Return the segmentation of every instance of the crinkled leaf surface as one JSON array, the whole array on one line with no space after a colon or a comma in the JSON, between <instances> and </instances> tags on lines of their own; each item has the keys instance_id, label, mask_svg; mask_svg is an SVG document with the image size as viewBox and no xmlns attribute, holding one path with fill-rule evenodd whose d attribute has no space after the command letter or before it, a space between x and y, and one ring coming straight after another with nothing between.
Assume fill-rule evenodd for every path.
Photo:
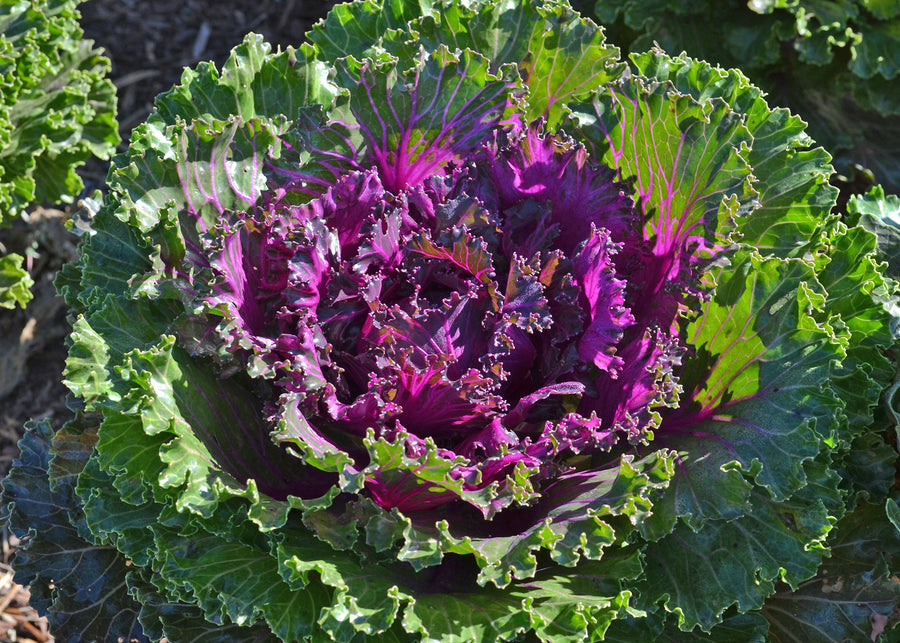
<instances>
[{"instance_id":1,"label":"crinkled leaf surface","mask_svg":"<svg viewBox=\"0 0 900 643\"><path fill-rule=\"evenodd\" d=\"M461 49L468 48L486 55L495 69L506 62L516 63L524 84L529 90L528 110L523 114L529 121L542 116L552 126L559 122L563 105L576 99L585 97L597 87L615 78L622 70L622 65L617 64L618 51L604 43L602 31L594 25L580 18L564 5L522 3L518 4L499 3L486 10L456 5L414 21L410 27L416 37L414 44L433 50L443 44ZM556 29L546 29L547 23L561 25ZM389 42L384 46L390 51L393 45Z\"/></svg>"},{"instance_id":2,"label":"crinkled leaf surface","mask_svg":"<svg viewBox=\"0 0 900 643\"><path fill-rule=\"evenodd\" d=\"M0 104L0 223L9 215L17 214L33 201L71 201L82 188L82 181L75 171L90 155L109 158L119 140L115 115L115 89L108 79L109 61L93 48L93 43L82 38L76 0L45 0L37 2L3 2L0 10Z\"/></svg>"},{"instance_id":3,"label":"crinkled leaf surface","mask_svg":"<svg viewBox=\"0 0 900 643\"><path fill-rule=\"evenodd\" d=\"M135 574L130 574L127 578L129 590L142 605L141 623L148 637L154 640L160 640L164 637L172 641L189 641L193 643L218 643L257 642L271 639L271 631L262 624L247 628L232 624L219 624L208 621L203 617L203 612L192 603L176 602L163 596L152 583L144 580Z\"/></svg>"},{"instance_id":4,"label":"crinkled leaf surface","mask_svg":"<svg viewBox=\"0 0 900 643\"><path fill-rule=\"evenodd\" d=\"M795 587L802 581L814 575L825 550L824 541L833 521L830 514L840 502L837 476L820 467L808 467L806 473L809 479L805 487L786 501L776 502L761 492L751 493L746 502L744 515L730 520L712 520L696 532L683 522L670 534L650 548L647 553L645 600L663 599L666 610L676 613L680 629L691 630L698 626L706 632L721 620L724 610L734 604L743 612L761 608L765 598L775 590L775 582L781 579Z\"/></svg>"},{"instance_id":5,"label":"crinkled leaf surface","mask_svg":"<svg viewBox=\"0 0 900 643\"><path fill-rule=\"evenodd\" d=\"M156 113L133 132L130 152L116 158L116 189L120 196L120 217L136 223L145 231L158 221L161 213L169 213L173 220L182 209L200 218L202 230L208 229L227 208L253 206L265 182L261 168L268 155L277 157L279 148L277 136L303 105L320 102L327 104L337 90L327 81L325 68L310 59L307 47L270 54L270 46L258 36L252 34L239 46L220 72L209 63L185 72L182 84L158 98Z\"/></svg>"}]
</instances>

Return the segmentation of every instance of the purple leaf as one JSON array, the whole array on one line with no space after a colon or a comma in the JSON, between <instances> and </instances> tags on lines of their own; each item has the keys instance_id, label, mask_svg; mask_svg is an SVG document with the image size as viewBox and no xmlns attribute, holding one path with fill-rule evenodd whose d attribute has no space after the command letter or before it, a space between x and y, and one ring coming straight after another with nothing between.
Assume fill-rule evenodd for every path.
<instances>
[{"instance_id":1,"label":"purple leaf","mask_svg":"<svg viewBox=\"0 0 900 643\"><path fill-rule=\"evenodd\" d=\"M581 288L581 302L586 311L588 323L578 343L579 356L584 363L592 363L602 371L607 372L615 378L624 365L622 357L616 355L616 345L622 338L625 329L634 324L634 319L625 304L624 292L627 282L616 277L615 267L610 258L620 247L610 241L609 230L592 228L590 237L573 258L573 272Z\"/></svg>"},{"instance_id":2,"label":"purple leaf","mask_svg":"<svg viewBox=\"0 0 900 643\"><path fill-rule=\"evenodd\" d=\"M580 243L590 236L591 226L604 227L611 231L613 240L620 241L640 228L640 219L634 210L632 200L624 193L625 185L615 181L615 172L604 166L592 167L588 162L588 155L584 148L570 140L544 134L538 121L529 127L521 138L488 147L486 168L499 199L499 207L504 210L528 200L547 204L552 215L548 222L560 230L554 245L567 253L572 253Z\"/></svg>"}]
</instances>

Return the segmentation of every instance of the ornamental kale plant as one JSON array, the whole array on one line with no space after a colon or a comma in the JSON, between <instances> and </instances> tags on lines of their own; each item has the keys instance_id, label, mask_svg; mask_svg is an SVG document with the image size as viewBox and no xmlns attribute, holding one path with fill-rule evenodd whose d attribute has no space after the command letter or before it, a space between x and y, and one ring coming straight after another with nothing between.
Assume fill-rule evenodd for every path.
<instances>
[{"instance_id":1,"label":"ornamental kale plant","mask_svg":"<svg viewBox=\"0 0 900 643\"><path fill-rule=\"evenodd\" d=\"M75 170L91 156L109 158L119 140L115 115L115 89L107 77L109 62L83 35L78 23L77 0L0 0L0 225L7 224L33 201L72 201L84 185ZM10 254L0 257L0 307L11 308L18 304L23 306L31 298L29 274L22 267L23 257Z\"/></svg>"},{"instance_id":2,"label":"ornamental kale plant","mask_svg":"<svg viewBox=\"0 0 900 643\"><path fill-rule=\"evenodd\" d=\"M895 282L880 259L891 253L883 200L854 201L855 222L831 216L830 158L786 109L773 109L741 73L655 50L621 61L598 27L561 2L376 3L366 0L336 7L299 49L275 52L250 35L220 70L207 63L185 73L113 163L108 194L83 240L79 263L66 267L56 283L73 311L66 382L80 404L78 418L54 434L46 423L33 423L4 489L12 529L30 541L16 559L18 577L68 640L270 641L411 641L870 640L889 635L897 617L900 508L891 494L897 452L885 439L892 420Z\"/></svg>"},{"instance_id":3,"label":"ornamental kale plant","mask_svg":"<svg viewBox=\"0 0 900 643\"><path fill-rule=\"evenodd\" d=\"M854 163L867 169L854 178L861 183L871 173L894 193L900 191L900 135L897 125L900 108L900 94L897 90L900 55L900 3L890 0L654 0L576 0L573 4L585 14L606 24L608 40L630 51L644 51L656 43L670 53L686 52L715 64L738 67L769 93L769 102L790 108L808 121L810 133L835 156L841 171L852 177Z\"/></svg>"},{"instance_id":4,"label":"ornamental kale plant","mask_svg":"<svg viewBox=\"0 0 900 643\"><path fill-rule=\"evenodd\" d=\"M0 4L0 184L0 222L20 212L32 202L70 200L82 190L83 184L75 169L92 155L107 159L119 141L115 116L115 88L106 77L110 62L83 37L76 0L33 0L26 2L3 0Z\"/></svg>"}]
</instances>

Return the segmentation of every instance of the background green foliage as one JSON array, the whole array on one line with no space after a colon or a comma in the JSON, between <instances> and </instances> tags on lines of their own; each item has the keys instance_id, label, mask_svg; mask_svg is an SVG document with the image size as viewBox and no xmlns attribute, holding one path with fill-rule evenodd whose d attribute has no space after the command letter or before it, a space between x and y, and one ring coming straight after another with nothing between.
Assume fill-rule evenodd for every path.
<instances>
[{"instance_id":1,"label":"background green foliage","mask_svg":"<svg viewBox=\"0 0 900 643\"><path fill-rule=\"evenodd\" d=\"M107 78L109 63L83 34L78 22L77 0L0 0L0 225L7 224L34 201L71 202L84 186L75 169L92 156L108 158L119 141L115 112L115 88ZM0 307L24 306L30 297L27 273L21 269L21 256L0 256Z\"/></svg>"}]
</instances>

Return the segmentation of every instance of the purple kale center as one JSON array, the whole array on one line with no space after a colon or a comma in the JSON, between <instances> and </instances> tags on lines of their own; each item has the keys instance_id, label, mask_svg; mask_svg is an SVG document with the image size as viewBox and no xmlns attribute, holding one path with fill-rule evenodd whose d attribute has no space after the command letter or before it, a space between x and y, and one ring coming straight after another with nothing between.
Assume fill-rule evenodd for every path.
<instances>
[{"instance_id":1,"label":"purple kale center","mask_svg":"<svg viewBox=\"0 0 900 643\"><path fill-rule=\"evenodd\" d=\"M449 477L471 492L493 487L495 509L512 504L512 478L526 471L532 485L543 483L618 445L650 440L663 408L678 394L675 373L683 349L677 341L677 317L685 305L683 283L691 280L689 261L678 261L682 249L661 253L647 237L641 214L611 168L592 165L584 149L562 136L545 134L538 123L521 133L501 133L463 164L449 165L444 173L394 192L385 188L378 169L347 172L320 197L297 204L284 189L229 228L211 263L217 279L208 303L226 308L226 348L254 374L271 380L282 399L289 397L318 440L346 451L358 471L368 464L365 436L403 442L409 459L431 452L449 462ZM464 500L456 490L420 483L413 468L401 473L367 472L364 486L372 499L383 507L412 512ZM273 401L271 415L278 419L280 406Z\"/></svg>"}]
</instances>

